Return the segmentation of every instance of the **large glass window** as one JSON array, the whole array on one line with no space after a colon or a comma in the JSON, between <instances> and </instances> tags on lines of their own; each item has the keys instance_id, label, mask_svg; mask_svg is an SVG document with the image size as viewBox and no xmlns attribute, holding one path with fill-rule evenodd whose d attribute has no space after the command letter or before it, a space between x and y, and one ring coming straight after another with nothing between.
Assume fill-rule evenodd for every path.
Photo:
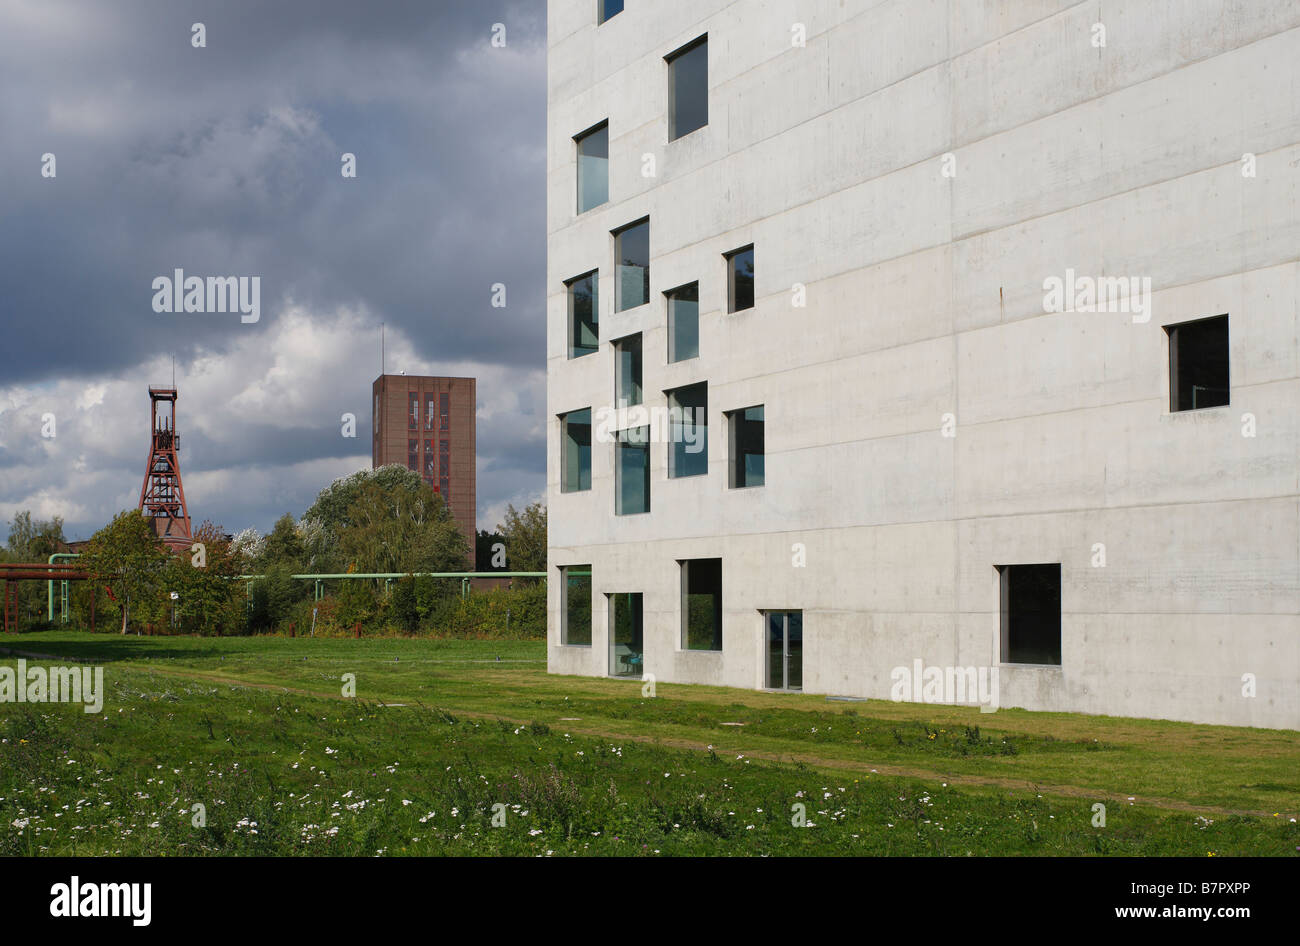
<instances>
[{"instance_id":1,"label":"large glass window","mask_svg":"<svg viewBox=\"0 0 1300 946\"><path fill-rule=\"evenodd\" d=\"M754 304L754 249L752 245L726 254L728 281L728 312L732 313L752 308Z\"/></svg>"},{"instance_id":2,"label":"large glass window","mask_svg":"<svg viewBox=\"0 0 1300 946\"><path fill-rule=\"evenodd\" d=\"M668 361L672 363L699 356L699 300L698 283L693 283L670 291L666 293L668 314Z\"/></svg>"},{"instance_id":3,"label":"large glass window","mask_svg":"<svg viewBox=\"0 0 1300 946\"><path fill-rule=\"evenodd\" d=\"M765 469L764 426L764 407L760 405L728 413L730 457L729 487L740 488L763 485Z\"/></svg>"},{"instance_id":4,"label":"large glass window","mask_svg":"<svg viewBox=\"0 0 1300 946\"><path fill-rule=\"evenodd\" d=\"M587 408L561 415L561 492L583 491L591 488L591 409Z\"/></svg>"},{"instance_id":5,"label":"large glass window","mask_svg":"<svg viewBox=\"0 0 1300 946\"><path fill-rule=\"evenodd\" d=\"M650 510L650 481L649 426L619 431L616 447L616 515L647 514Z\"/></svg>"},{"instance_id":6,"label":"large glass window","mask_svg":"<svg viewBox=\"0 0 1300 946\"><path fill-rule=\"evenodd\" d=\"M418 429L419 409L419 392L408 392L408 429L414 430Z\"/></svg>"},{"instance_id":7,"label":"large glass window","mask_svg":"<svg viewBox=\"0 0 1300 946\"><path fill-rule=\"evenodd\" d=\"M410 439L408 442L408 469L414 471L418 471L419 467L418 458L418 440Z\"/></svg>"},{"instance_id":8,"label":"large glass window","mask_svg":"<svg viewBox=\"0 0 1300 946\"><path fill-rule=\"evenodd\" d=\"M1003 662L1048 665L1061 665L1061 567L1059 563L1049 564L1027 564L999 566L1001 593L1001 657Z\"/></svg>"},{"instance_id":9,"label":"large glass window","mask_svg":"<svg viewBox=\"0 0 1300 946\"><path fill-rule=\"evenodd\" d=\"M570 359L597 352L598 346L598 305L597 272L592 272L567 282L568 294L568 355Z\"/></svg>"},{"instance_id":10,"label":"large glass window","mask_svg":"<svg viewBox=\"0 0 1300 946\"><path fill-rule=\"evenodd\" d=\"M592 639L592 573L590 565L574 565L560 568L561 586L564 590L561 601L561 643L565 645L577 645L590 646Z\"/></svg>"},{"instance_id":11,"label":"large glass window","mask_svg":"<svg viewBox=\"0 0 1300 946\"><path fill-rule=\"evenodd\" d=\"M597 0L598 4L598 25L604 23L612 17L622 12L624 8L624 0Z\"/></svg>"},{"instance_id":12,"label":"large glass window","mask_svg":"<svg viewBox=\"0 0 1300 946\"><path fill-rule=\"evenodd\" d=\"M681 613L682 617L681 640L682 649L720 651L722 647L722 559L679 560L681 572Z\"/></svg>"},{"instance_id":13,"label":"large glass window","mask_svg":"<svg viewBox=\"0 0 1300 946\"><path fill-rule=\"evenodd\" d=\"M628 676L639 677L643 671L643 593L619 593L608 595L609 611L610 674L614 676Z\"/></svg>"},{"instance_id":14,"label":"large glass window","mask_svg":"<svg viewBox=\"0 0 1300 946\"><path fill-rule=\"evenodd\" d=\"M1165 327L1169 344L1171 395L1171 412L1175 412L1228 405L1230 400L1229 320L1227 314Z\"/></svg>"},{"instance_id":15,"label":"large glass window","mask_svg":"<svg viewBox=\"0 0 1300 946\"><path fill-rule=\"evenodd\" d=\"M666 392L668 398L669 416L669 466L668 475L672 478L708 474L708 409L707 382L696 384Z\"/></svg>"},{"instance_id":16,"label":"large glass window","mask_svg":"<svg viewBox=\"0 0 1300 946\"><path fill-rule=\"evenodd\" d=\"M449 393L445 392L439 394L440 404L440 431L449 431Z\"/></svg>"},{"instance_id":17,"label":"large glass window","mask_svg":"<svg viewBox=\"0 0 1300 946\"><path fill-rule=\"evenodd\" d=\"M430 393L425 396L425 430L429 431L433 430L435 410L435 399L434 395Z\"/></svg>"},{"instance_id":18,"label":"large glass window","mask_svg":"<svg viewBox=\"0 0 1300 946\"><path fill-rule=\"evenodd\" d=\"M708 55L707 36L703 36L667 57L669 77L669 139L674 140L708 124Z\"/></svg>"},{"instance_id":19,"label":"large glass window","mask_svg":"<svg viewBox=\"0 0 1300 946\"><path fill-rule=\"evenodd\" d=\"M616 311L623 311L647 303L649 299L650 261L649 240L649 222L648 218L615 232L616 280Z\"/></svg>"},{"instance_id":20,"label":"large glass window","mask_svg":"<svg viewBox=\"0 0 1300 946\"><path fill-rule=\"evenodd\" d=\"M424 460L423 477L431 484L437 473L437 455L434 450L432 441L427 439L424 442Z\"/></svg>"},{"instance_id":21,"label":"large glass window","mask_svg":"<svg viewBox=\"0 0 1300 946\"><path fill-rule=\"evenodd\" d=\"M577 149L577 213L581 213L608 202L608 123L604 123L575 138Z\"/></svg>"},{"instance_id":22,"label":"large glass window","mask_svg":"<svg viewBox=\"0 0 1300 946\"><path fill-rule=\"evenodd\" d=\"M616 407L620 409L643 404L642 378L642 335L636 334L615 342L615 387Z\"/></svg>"}]
</instances>

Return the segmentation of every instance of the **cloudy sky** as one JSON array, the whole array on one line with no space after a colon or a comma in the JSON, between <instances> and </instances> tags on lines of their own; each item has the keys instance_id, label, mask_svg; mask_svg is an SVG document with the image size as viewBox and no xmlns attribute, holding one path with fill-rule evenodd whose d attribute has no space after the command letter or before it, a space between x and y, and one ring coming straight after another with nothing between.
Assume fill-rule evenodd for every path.
<instances>
[{"instance_id":1,"label":"cloudy sky","mask_svg":"<svg viewBox=\"0 0 1300 946\"><path fill-rule=\"evenodd\" d=\"M182 473L192 519L266 530L284 511L299 515L332 478L370 466L370 385L379 371L379 325L386 324L388 370L478 377L478 522L492 528L506 505L541 498L544 490L545 12L542 0L0 0L0 518L28 508L39 518L62 515L70 538L86 538L116 512L137 504L149 446L149 384L169 384L175 358ZM155 314L152 281L177 269L193 276L261 276L261 318L245 325L237 314ZM358 418L356 439L340 435L345 411ZM343 178L341 156L356 154L357 178ZM492 284L507 285L506 308L492 307ZM194 23L205 25L206 48L193 46ZM491 43L497 23L504 24L504 48ZM46 154L54 155L54 177L42 176Z\"/></svg>"}]
</instances>

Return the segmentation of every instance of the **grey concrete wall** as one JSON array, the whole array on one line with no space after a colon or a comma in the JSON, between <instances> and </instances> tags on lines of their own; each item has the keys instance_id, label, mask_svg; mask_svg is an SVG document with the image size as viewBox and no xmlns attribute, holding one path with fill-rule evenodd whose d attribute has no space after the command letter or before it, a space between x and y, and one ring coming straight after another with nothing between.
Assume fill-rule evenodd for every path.
<instances>
[{"instance_id":1,"label":"grey concrete wall","mask_svg":"<svg viewBox=\"0 0 1300 946\"><path fill-rule=\"evenodd\" d=\"M762 608L804 610L805 691L888 698L894 666L998 665L1000 609L996 564L1061 562L1063 662L1058 669L1000 665L1001 705L1275 727L1300 728L1300 349L1300 6L1292 0L1122 0L1101 6L1106 46L1092 45L1100 5L1059 0L843 0L628 0L626 11L597 27L594 0L552 0L549 6L548 275L549 567L591 562L596 601L592 648L560 646L558 582L552 581L549 663L555 673L607 674L605 592L645 593L646 670L663 681L762 686ZM558 413L612 402L614 338L643 332L646 405L664 407L666 388L709 381L710 474L669 480L666 444L653 444L650 514L615 516L612 444L594 444L592 490L561 493ZM1166 324L1229 313L1232 387L1229 407L1170 414ZM721 556L724 570L724 649L720 654L681 651L678 558ZM1043 283L1067 273L1151 279L1150 321L1122 312L1045 312ZM668 142L666 54L708 32L710 124L678 141ZM728 490L723 411L762 403L766 411L766 486ZM615 314L611 230L650 215L651 303ZM609 119L610 203L576 216L574 134ZM565 278L600 269L600 352L567 360ZM700 358L667 365L665 290L700 281ZM756 306L727 315L724 251L755 243ZM1257 695L1243 696L1242 674L1255 674ZM792 26L802 23L807 46L792 46ZM806 548L806 567L792 565L793 544ZM806 307L792 305L794 284L806 287ZM1244 153L1255 155L1255 177L1243 176ZM654 156L656 176L642 176L645 154Z\"/></svg>"}]
</instances>

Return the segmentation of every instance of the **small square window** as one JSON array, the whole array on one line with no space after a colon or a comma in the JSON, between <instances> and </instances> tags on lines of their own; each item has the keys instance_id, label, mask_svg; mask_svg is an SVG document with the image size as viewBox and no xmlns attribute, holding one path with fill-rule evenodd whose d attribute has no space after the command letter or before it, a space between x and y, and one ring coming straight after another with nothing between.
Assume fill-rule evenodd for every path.
<instances>
[{"instance_id":1,"label":"small square window","mask_svg":"<svg viewBox=\"0 0 1300 946\"><path fill-rule=\"evenodd\" d=\"M708 124L708 47L706 34L667 57L669 80L669 140L675 140Z\"/></svg>"},{"instance_id":2,"label":"small square window","mask_svg":"<svg viewBox=\"0 0 1300 946\"><path fill-rule=\"evenodd\" d=\"M598 303L597 272L594 271L566 282L568 302L568 358L572 359L597 352L598 346Z\"/></svg>"},{"instance_id":3,"label":"small square window","mask_svg":"<svg viewBox=\"0 0 1300 946\"><path fill-rule=\"evenodd\" d=\"M681 646L683 650L722 651L722 560L716 559L679 560L681 575Z\"/></svg>"},{"instance_id":4,"label":"small square window","mask_svg":"<svg viewBox=\"0 0 1300 946\"><path fill-rule=\"evenodd\" d=\"M624 11L624 0L597 0L598 12L598 17L597 21L598 25L603 24L616 15Z\"/></svg>"},{"instance_id":5,"label":"small square window","mask_svg":"<svg viewBox=\"0 0 1300 946\"><path fill-rule=\"evenodd\" d=\"M668 362L672 363L698 357L699 353L699 318L698 283L692 283L666 293L668 313Z\"/></svg>"},{"instance_id":6,"label":"small square window","mask_svg":"<svg viewBox=\"0 0 1300 946\"><path fill-rule=\"evenodd\" d=\"M563 592L561 603L561 644L571 646L590 646L592 642L592 565L574 565L559 568Z\"/></svg>"},{"instance_id":7,"label":"small square window","mask_svg":"<svg viewBox=\"0 0 1300 946\"><path fill-rule=\"evenodd\" d=\"M604 122L594 128L575 137L577 149L577 211L579 214L608 202L608 123Z\"/></svg>"},{"instance_id":8,"label":"small square window","mask_svg":"<svg viewBox=\"0 0 1300 946\"><path fill-rule=\"evenodd\" d=\"M560 415L561 433L561 492L585 491L591 489L591 408Z\"/></svg>"},{"instance_id":9,"label":"small square window","mask_svg":"<svg viewBox=\"0 0 1300 946\"><path fill-rule=\"evenodd\" d=\"M643 380L642 337L639 333L620 340L614 342L615 362L615 402L618 409L643 404Z\"/></svg>"},{"instance_id":10,"label":"small square window","mask_svg":"<svg viewBox=\"0 0 1300 946\"><path fill-rule=\"evenodd\" d=\"M732 489L764 485L765 463L764 428L764 407L760 405L727 413L730 448L730 460L729 485Z\"/></svg>"},{"instance_id":11,"label":"small square window","mask_svg":"<svg viewBox=\"0 0 1300 946\"><path fill-rule=\"evenodd\" d=\"M692 385L665 392L668 399L669 449L669 478L675 478L708 474L708 407L707 382Z\"/></svg>"},{"instance_id":12,"label":"small square window","mask_svg":"<svg viewBox=\"0 0 1300 946\"><path fill-rule=\"evenodd\" d=\"M1061 662L1061 565L1055 564L998 565L1000 576L1001 614L1001 662L1059 666Z\"/></svg>"},{"instance_id":13,"label":"small square window","mask_svg":"<svg viewBox=\"0 0 1300 946\"><path fill-rule=\"evenodd\" d=\"M732 313L752 308L754 304L754 246L750 246L726 254L728 289L728 312Z\"/></svg>"},{"instance_id":14,"label":"small square window","mask_svg":"<svg viewBox=\"0 0 1300 946\"><path fill-rule=\"evenodd\" d=\"M1168 336L1171 392L1170 411L1177 412L1223 406L1230 404L1229 318L1223 315L1164 327Z\"/></svg>"},{"instance_id":15,"label":"small square window","mask_svg":"<svg viewBox=\"0 0 1300 946\"><path fill-rule=\"evenodd\" d=\"M647 303L649 299L650 262L649 239L649 219L647 218L614 232L616 265L615 281L616 311L623 311Z\"/></svg>"},{"instance_id":16,"label":"small square window","mask_svg":"<svg viewBox=\"0 0 1300 946\"><path fill-rule=\"evenodd\" d=\"M619 431L616 447L616 515L630 515L650 512L650 477L649 426Z\"/></svg>"}]
</instances>

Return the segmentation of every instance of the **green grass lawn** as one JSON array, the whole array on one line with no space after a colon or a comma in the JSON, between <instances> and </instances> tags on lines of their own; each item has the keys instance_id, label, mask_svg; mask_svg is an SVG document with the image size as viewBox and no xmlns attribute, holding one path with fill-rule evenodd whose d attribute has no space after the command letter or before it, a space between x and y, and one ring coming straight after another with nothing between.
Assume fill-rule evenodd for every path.
<instances>
[{"instance_id":1,"label":"green grass lawn","mask_svg":"<svg viewBox=\"0 0 1300 946\"><path fill-rule=\"evenodd\" d=\"M830 702L822 697L660 684L651 699L637 682L546 675L542 642L146 637L45 632L0 639L0 646L103 664L107 697L101 715L67 705L0 703L0 854L937 854L1296 855L1300 842L1300 733L1125 719L873 702ZM1093 827L1096 803L1106 805L1106 827ZM355 699L342 696L348 674L355 675Z\"/></svg>"}]
</instances>

